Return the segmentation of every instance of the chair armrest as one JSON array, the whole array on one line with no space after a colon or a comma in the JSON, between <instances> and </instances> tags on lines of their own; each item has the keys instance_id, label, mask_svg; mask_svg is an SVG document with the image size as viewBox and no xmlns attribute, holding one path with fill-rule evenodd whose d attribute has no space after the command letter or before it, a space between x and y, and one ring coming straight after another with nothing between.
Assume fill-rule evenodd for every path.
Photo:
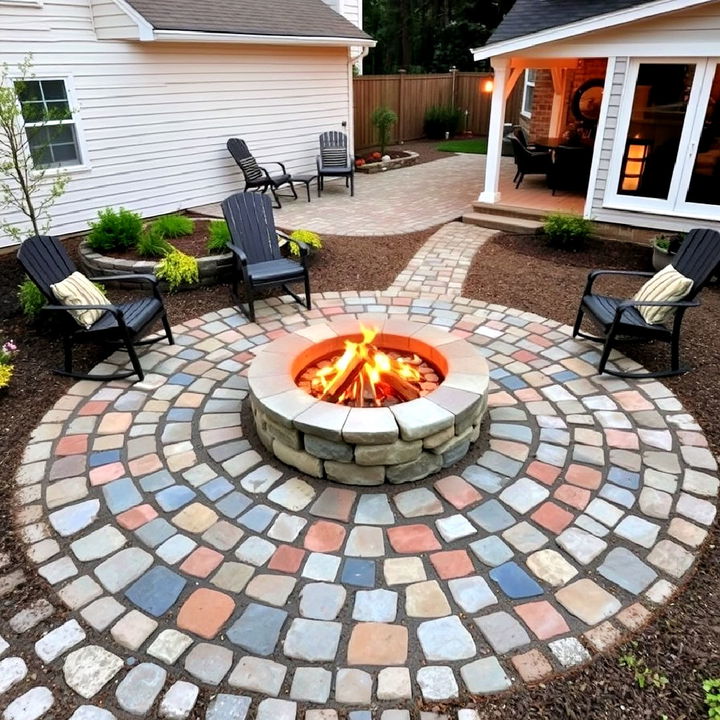
<instances>
[{"instance_id":1,"label":"chair armrest","mask_svg":"<svg viewBox=\"0 0 720 720\"><path fill-rule=\"evenodd\" d=\"M282 169L283 174L287 174L286 166L282 163L277 161L268 161L268 162L264 164L274 164L280 166ZM265 169L263 166L261 169Z\"/></svg>"},{"instance_id":2,"label":"chair armrest","mask_svg":"<svg viewBox=\"0 0 720 720\"><path fill-rule=\"evenodd\" d=\"M158 285L158 281L155 275L151 274L120 273L122 274L106 276L88 277L88 279L94 282L113 281L130 281L147 282L155 286Z\"/></svg>"},{"instance_id":3,"label":"chair armrest","mask_svg":"<svg viewBox=\"0 0 720 720\"><path fill-rule=\"evenodd\" d=\"M240 261L243 265L247 265L248 262L246 253L240 248L230 243L228 243L227 247L233 254L237 256Z\"/></svg>"},{"instance_id":4,"label":"chair armrest","mask_svg":"<svg viewBox=\"0 0 720 720\"><path fill-rule=\"evenodd\" d=\"M309 246L305 243L301 241L291 237L282 232L278 231L277 230L277 234L288 242L292 243L298 246L301 256L305 256L309 254Z\"/></svg>"},{"instance_id":5,"label":"chair armrest","mask_svg":"<svg viewBox=\"0 0 720 720\"><path fill-rule=\"evenodd\" d=\"M635 271L613 270L600 270L593 270L589 272L586 286L584 294L589 294L596 279L604 275L623 276L652 277L655 273L647 271Z\"/></svg>"},{"instance_id":6,"label":"chair armrest","mask_svg":"<svg viewBox=\"0 0 720 720\"><path fill-rule=\"evenodd\" d=\"M67 312L71 310L91 310L96 309L111 312L119 321L123 321L124 316L122 310L116 306L112 305L88 304L90 305L46 305L41 309L45 310L56 311L61 310Z\"/></svg>"}]
</instances>

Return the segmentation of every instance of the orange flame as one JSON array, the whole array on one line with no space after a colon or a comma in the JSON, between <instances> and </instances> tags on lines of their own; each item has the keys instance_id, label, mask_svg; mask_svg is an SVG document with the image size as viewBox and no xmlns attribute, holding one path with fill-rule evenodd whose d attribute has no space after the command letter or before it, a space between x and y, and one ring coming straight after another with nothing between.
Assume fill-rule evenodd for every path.
<instances>
[{"instance_id":1,"label":"orange flame","mask_svg":"<svg viewBox=\"0 0 720 720\"><path fill-rule=\"evenodd\" d=\"M385 398L393 395L393 389L387 381L389 375L394 374L408 383L420 382L422 376L415 364L420 365L420 360L416 355L409 361L399 358L395 359L372 344L378 333L378 329L361 326L362 341L358 343L346 339L344 353L328 366L318 369L311 381L312 394L322 399L332 392L333 388L349 370L358 364L358 358L362 361L362 365L351 383L336 400L339 403L361 406L366 404L380 406Z\"/></svg>"}]
</instances>

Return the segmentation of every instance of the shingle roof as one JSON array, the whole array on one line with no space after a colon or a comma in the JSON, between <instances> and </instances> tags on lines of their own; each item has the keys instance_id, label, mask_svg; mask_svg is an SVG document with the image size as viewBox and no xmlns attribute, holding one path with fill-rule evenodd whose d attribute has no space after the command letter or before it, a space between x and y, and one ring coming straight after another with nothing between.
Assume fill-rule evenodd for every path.
<instances>
[{"instance_id":1,"label":"shingle roof","mask_svg":"<svg viewBox=\"0 0 720 720\"><path fill-rule=\"evenodd\" d=\"M368 35L344 17L334 11L322 0L283 0L279 3L268 0L128 0L129 4L147 20L156 30L171 30L278 36L369 39Z\"/></svg>"},{"instance_id":2,"label":"shingle roof","mask_svg":"<svg viewBox=\"0 0 720 720\"><path fill-rule=\"evenodd\" d=\"M489 39L488 45L532 34L548 29L566 25L588 18L606 14L632 7L646 4L649 0L516 0L515 4Z\"/></svg>"}]
</instances>

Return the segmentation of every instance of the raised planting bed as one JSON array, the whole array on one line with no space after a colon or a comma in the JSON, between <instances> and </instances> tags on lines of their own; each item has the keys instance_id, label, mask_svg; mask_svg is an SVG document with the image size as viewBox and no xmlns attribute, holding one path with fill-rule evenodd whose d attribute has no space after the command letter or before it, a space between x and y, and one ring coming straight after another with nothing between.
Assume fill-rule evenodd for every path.
<instances>
[{"instance_id":1,"label":"raised planting bed","mask_svg":"<svg viewBox=\"0 0 720 720\"><path fill-rule=\"evenodd\" d=\"M195 230L191 235L170 239L169 242L180 251L197 259L199 280L194 286L184 286L180 289L189 289L198 285L204 286L216 284L228 278L231 265L231 253L209 254L207 248L209 220L195 219ZM124 251L114 251L110 254L102 254L93 250L86 241L81 241L78 250L80 261L86 273L93 276L108 276L126 273L141 274L155 274L159 260L140 257L134 248ZM137 287L136 283L117 282L119 287ZM161 288L166 284L161 282Z\"/></svg>"},{"instance_id":2,"label":"raised planting bed","mask_svg":"<svg viewBox=\"0 0 720 720\"><path fill-rule=\"evenodd\" d=\"M377 158L378 153L370 153L366 155L356 157L355 163L357 172L369 174L387 171L415 165L419 157L418 153L410 151L397 151L393 150L386 153L385 157L389 156L391 159L383 161ZM359 164L361 160L363 164Z\"/></svg>"}]
</instances>

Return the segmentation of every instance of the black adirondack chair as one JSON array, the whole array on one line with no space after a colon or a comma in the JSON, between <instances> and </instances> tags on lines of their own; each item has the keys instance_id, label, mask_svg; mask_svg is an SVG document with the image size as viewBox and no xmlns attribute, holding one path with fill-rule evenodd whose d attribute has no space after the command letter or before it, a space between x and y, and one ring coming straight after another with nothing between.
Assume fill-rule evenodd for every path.
<instances>
[{"instance_id":1,"label":"black adirondack chair","mask_svg":"<svg viewBox=\"0 0 720 720\"><path fill-rule=\"evenodd\" d=\"M287 287L287 283L304 282L306 308L311 309L310 283L307 262L309 249L307 245L276 230L270 201L267 196L249 193L237 193L222 202L223 213L229 227L231 239L228 247L233 255L232 294L235 301L242 311L251 321L255 321L254 300L254 291L257 287L280 286L299 303L304 302ZM300 262L282 257L279 247L278 236L298 246L300 253ZM243 282L248 306L247 311L238 294L238 280Z\"/></svg>"},{"instance_id":2,"label":"black adirondack chair","mask_svg":"<svg viewBox=\"0 0 720 720\"><path fill-rule=\"evenodd\" d=\"M686 309L701 305L696 297L720 267L720 233L707 229L694 229L689 233L672 262L673 267L684 276L693 280L692 289L684 300L673 302L641 302L596 294L592 290L595 280L604 275L616 275L652 277L652 272L597 270L590 271L573 330L573 335L605 344L598 367L598 374L604 373L625 377L645 377L654 378L681 374L689 370L680 366L679 354L681 326ZM629 337L641 340L659 340L671 343L671 366L669 370L646 373L623 373L609 370L605 367L617 337ZM663 324L648 324L637 309L642 306L670 307L675 308L671 328ZM580 330L585 312L604 332L600 337L587 334Z\"/></svg>"},{"instance_id":3,"label":"black adirondack chair","mask_svg":"<svg viewBox=\"0 0 720 720\"><path fill-rule=\"evenodd\" d=\"M242 171L245 181L245 192L259 191L264 193L270 190L278 208L282 208L277 189L288 184L296 200L298 196L293 183L292 175L288 173L284 164L280 162L270 162L266 164L277 165L283 170L280 174L272 174L264 167L260 167L249 150L244 140L237 138L230 138L227 142L227 148Z\"/></svg>"},{"instance_id":4,"label":"black adirondack chair","mask_svg":"<svg viewBox=\"0 0 720 720\"><path fill-rule=\"evenodd\" d=\"M174 342L157 279L152 275L126 274L88 279L102 282L116 280L149 284L153 293L142 299L116 305L94 305L69 307L58 302L50 287L68 277L77 269L62 245L56 238L48 236L34 236L24 241L17 253L18 261L27 275L37 286L48 302L44 310L61 313L64 354L64 369L54 371L59 374L81 379L102 380L125 378L136 374L141 381L145 377L134 347L167 339L170 345ZM125 346L133 369L107 375L73 372L72 350L74 343L88 342L111 346ZM88 329L78 325L68 309L97 309L105 310L104 314ZM139 340L158 318L162 323L166 334L144 340Z\"/></svg>"},{"instance_id":5,"label":"black adirondack chair","mask_svg":"<svg viewBox=\"0 0 720 720\"><path fill-rule=\"evenodd\" d=\"M344 177L346 181L346 187L350 186L351 196L354 196L354 163L348 152L348 139L344 133L336 131L323 132L319 137L320 153L316 159L318 182L318 198L324 188L324 177Z\"/></svg>"},{"instance_id":6,"label":"black adirondack chair","mask_svg":"<svg viewBox=\"0 0 720 720\"><path fill-rule=\"evenodd\" d=\"M536 152L532 152L526 147L522 143L515 135L510 135L510 140L512 147L517 170L514 180L516 189L519 187L526 175L535 174L542 174L548 176L552 171L552 154L548 151Z\"/></svg>"}]
</instances>

